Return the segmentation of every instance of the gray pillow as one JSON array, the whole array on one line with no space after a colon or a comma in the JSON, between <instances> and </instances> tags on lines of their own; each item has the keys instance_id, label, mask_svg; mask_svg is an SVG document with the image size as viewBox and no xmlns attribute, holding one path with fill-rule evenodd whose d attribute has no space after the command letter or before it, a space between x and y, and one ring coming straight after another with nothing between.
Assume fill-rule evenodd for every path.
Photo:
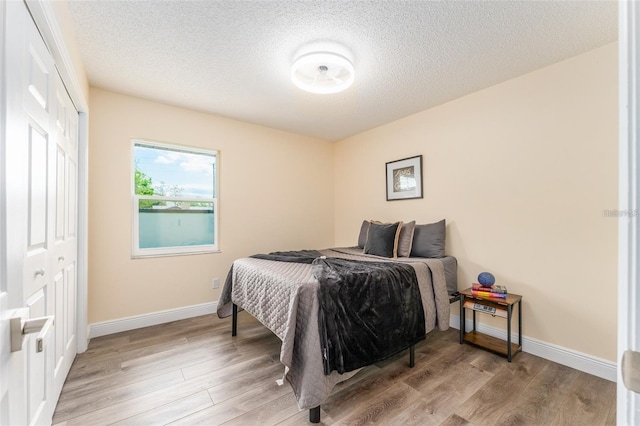
<instances>
[{"instance_id":1,"label":"gray pillow","mask_svg":"<svg viewBox=\"0 0 640 426\"><path fill-rule=\"evenodd\" d=\"M414 233L413 244L411 250L411 257L438 258L445 257L446 220L444 219L436 223L421 225L416 225Z\"/></svg>"},{"instance_id":2,"label":"gray pillow","mask_svg":"<svg viewBox=\"0 0 640 426\"><path fill-rule=\"evenodd\" d=\"M364 254L371 254L384 257L395 258L397 257L397 247L400 231L402 226L402 222L398 222L391 224L385 224L370 222L367 238L364 249Z\"/></svg>"},{"instance_id":3,"label":"gray pillow","mask_svg":"<svg viewBox=\"0 0 640 426\"><path fill-rule=\"evenodd\" d=\"M415 225L415 220L407 223L403 223L400 232L398 243L397 253L398 257L409 257L411 253L412 246L414 237Z\"/></svg>"},{"instance_id":4,"label":"gray pillow","mask_svg":"<svg viewBox=\"0 0 640 426\"><path fill-rule=\"evenodd\" d=\"M364 220L361 226L361 227L358 239L358 247L363 249L366 243L367 239L367 235L369 228L370 222L366 220Z\"/></svg>"}]
</instances>

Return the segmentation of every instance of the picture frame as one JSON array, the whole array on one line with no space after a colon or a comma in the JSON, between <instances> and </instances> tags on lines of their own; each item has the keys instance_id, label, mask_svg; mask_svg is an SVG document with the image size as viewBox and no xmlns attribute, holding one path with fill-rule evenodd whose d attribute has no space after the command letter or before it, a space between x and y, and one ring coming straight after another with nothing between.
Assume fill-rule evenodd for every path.
<instances>
[{"instance_id":1,"label":"picture frame","mask_svg":"<svg viewBox=\"0 0 640 426\"><path fill-rule=\"evenodd\" d=\"M414 199L423 198L422 179L422 155L411 157L386 163L386 197L387 201Z\"/></svg>"}]
</instances>

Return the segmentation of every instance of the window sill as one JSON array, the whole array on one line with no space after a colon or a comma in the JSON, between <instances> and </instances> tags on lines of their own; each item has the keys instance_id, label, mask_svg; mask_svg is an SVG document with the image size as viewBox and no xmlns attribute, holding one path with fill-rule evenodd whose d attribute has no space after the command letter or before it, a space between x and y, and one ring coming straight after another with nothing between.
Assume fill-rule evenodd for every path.
<instances>
[{"instance_id":1,"label":"window sill","mask_svg":"<svg viewBox=\"0 0 640 426\"><path fill-rule=\"evenodd\" d=\"M195 252L171 253L165 253L159 254L161 253L143 254L131 255L131 260L151 258L166 257L188 256L199 255L213 254L222 253L222 251L218 249L216 250L205 251Z\"/></svg>"}]
</instances>

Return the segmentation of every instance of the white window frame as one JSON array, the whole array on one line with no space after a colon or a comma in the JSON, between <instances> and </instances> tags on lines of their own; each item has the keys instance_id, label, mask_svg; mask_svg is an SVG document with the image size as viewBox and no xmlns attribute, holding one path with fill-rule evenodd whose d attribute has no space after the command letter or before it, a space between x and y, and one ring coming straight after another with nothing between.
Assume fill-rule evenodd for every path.
<instances>
[{"instance_id":1,"label":"white window frame","mask_svg":"<svg viewBox=\"0 0 640 426\"><path fill-rule=\"evenodd\" d=\"M136 138L131 140L131 200L132 228L132 258L139 258L184 255L220 252L219 245L219 196L219 167L220 155L218 150L210 150L175 144L164 143L145 139ZM135 145L142 145L189 153L211 155L215 156L215 196L211 198L201 198L136 195L135 190L135 174L136 166ZM213 203L213 213L214 240L213 244L151 248L139 248L139 203L140 199L146 200L171 201L175 202L186 201Z\"/></svg>"}]
</instances>

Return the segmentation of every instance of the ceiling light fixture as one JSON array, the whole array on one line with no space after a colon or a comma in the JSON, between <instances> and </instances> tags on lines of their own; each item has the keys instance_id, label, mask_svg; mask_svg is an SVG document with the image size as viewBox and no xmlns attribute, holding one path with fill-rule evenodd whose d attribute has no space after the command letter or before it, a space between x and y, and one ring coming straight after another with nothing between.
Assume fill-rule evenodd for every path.
<instances>
[{"instance_id":1,"label":"ceiling light fixture","mask_svg":"<svg viewBox=\"0 0 640 426\"><path fill-rule=\"evenodd\" d=\"M292 67L291 76L293 83L299 88L308 92L319 94L328 94L340 92L350 87L354 80L354 69L350 60L340 54L329 52L312 52L303 55L297 58Z\"/></svg>"}]
</instances>

